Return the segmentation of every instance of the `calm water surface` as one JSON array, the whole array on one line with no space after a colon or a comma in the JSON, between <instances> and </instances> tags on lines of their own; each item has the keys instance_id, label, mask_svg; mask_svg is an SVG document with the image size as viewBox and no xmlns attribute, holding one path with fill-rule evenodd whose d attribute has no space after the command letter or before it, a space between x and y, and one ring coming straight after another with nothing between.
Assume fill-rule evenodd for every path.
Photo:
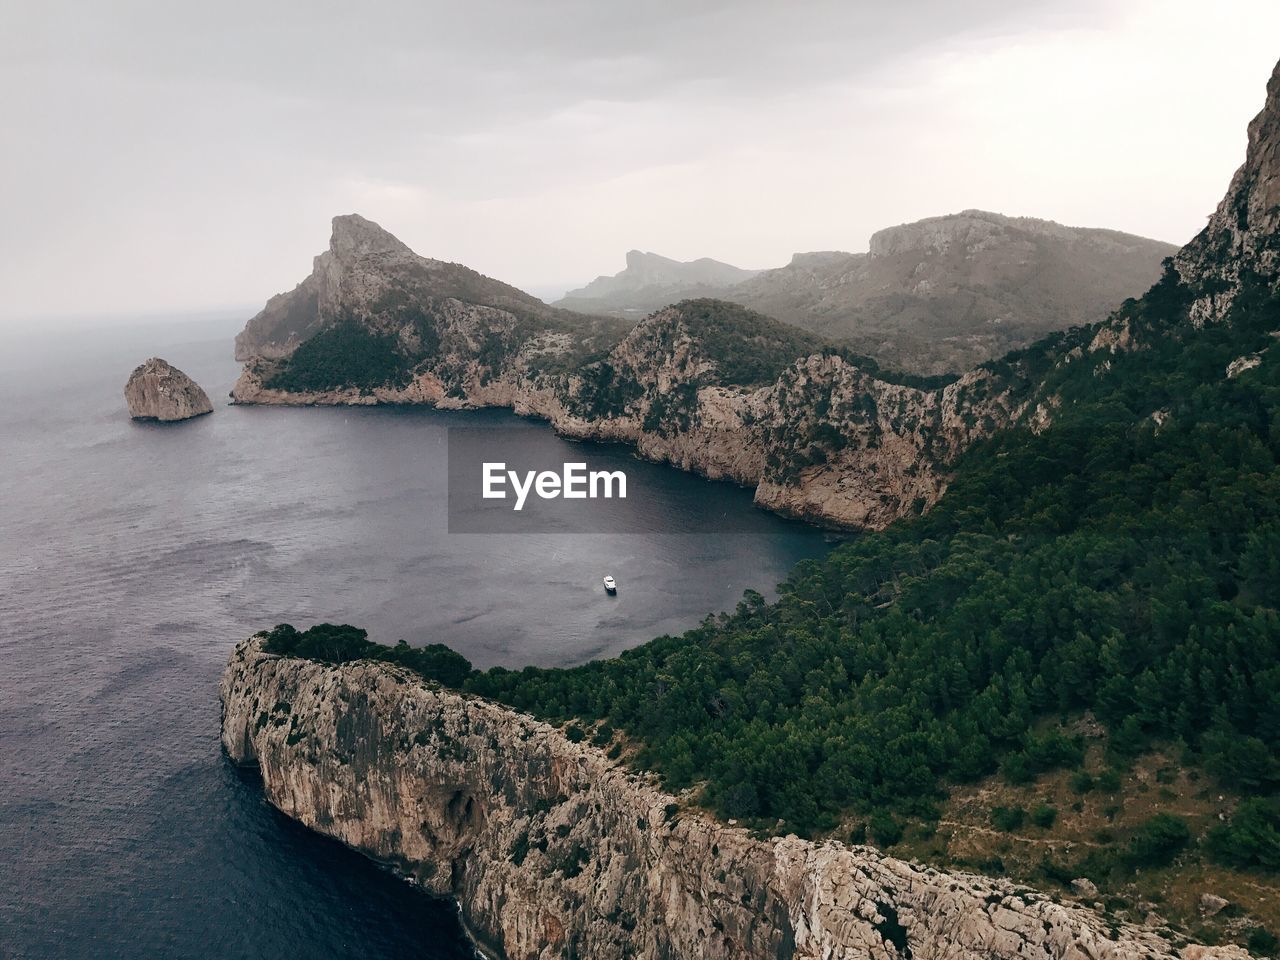
<instances>
[{"instance_id":1,"label":"calm water surface","mask_svg":"<svg viewBox=\"0 0 1280 960\"><path fill-rule=\"evenodd\" d=\"M228 766L219 750L217 684L231 645L266 625L330 620L364 625L375 640L449 643L479 665L570 664L616 652L735 604L743 589L770 587L797 561L826 550L821 533L754 511L748 492L633 461L617 448L596 451L643 477L647 509L673 529L708 510L734 517L735 535L448 535L445 512L445 429L452 424L511 426L522 422L502 413L450 414L429 411L232 408L223 404L237 372L229 348L238 320L207 320L160 326L9 334L0 353L0 881L0 957L470 957L450 904L432 901L346 849L299 828L264 804L258 784ZM215 415L180 425L142 425L128 420L120 390L132 367L157 353L199 380L215 401ZM539 426L520 441L544 458L564 443ZM611 601L598 590L602 571L616 575L624 589Z\"/></svg>"}]
</instances>

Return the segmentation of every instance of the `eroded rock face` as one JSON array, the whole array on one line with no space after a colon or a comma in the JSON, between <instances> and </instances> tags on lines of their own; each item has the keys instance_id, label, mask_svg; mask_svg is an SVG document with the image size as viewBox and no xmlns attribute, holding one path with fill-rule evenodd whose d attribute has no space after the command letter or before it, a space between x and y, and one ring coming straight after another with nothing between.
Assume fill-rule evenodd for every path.
<instances>
[{"instance_id":1,"label":"eroded rock face","mask_svg":"<svg viewBox=\"0 0 1280 960\"><path fill-rule=\"evenodd\" d=\"M124 392L131 417L135 419L165 421L179 421L210 413L213 407L205 391L184 373L160 358L151 358L134 370L127 381Z\"/></svg>"},{"instance_id":2,"label":"eroded rock face","mask_svg":"<svg viewBox=\"0 0 1280 960\"><path fill-rule=\"evenodd\" d=\"M1234 176L1227 193L1205 227L1176 257L1175 264L1184 282L1203 290L1192 307L1192 320L1200 324L1215 322L1225 317L1242 286L1259 277L1269 279L1273 290L1280 275L1280 66L1278 62L1268 85L1266 104L1249 126L1246 160Z\"/></svg>"},{"instance_id":3,"label":"eroded rock face","mask_svg":"<svg viewBox=\"0 0 1280 960\"><path fill-rule=\"evenodd\" d=\"M784 838L764 840L676 807L674 798L588 745L571 743L560 731L493 703L438 689L390 665L365 662L334 666L264 654L258 638L237 645L222 680L222 742L232 761L259 766L268 800L288 815L387 864L433 893L457 898L469 927L488 948L512 960L576 956L602 960L696 960L907 958L918 960L1103 960L1172 958L1180 954L1156 931L1128 926L1116 929L1085 907L1065 905L1003 881L943 872L890 858L871 848ZM1202 958L1244 958L1243 950L1195 947Z\"/></svg>"}]
</instances>

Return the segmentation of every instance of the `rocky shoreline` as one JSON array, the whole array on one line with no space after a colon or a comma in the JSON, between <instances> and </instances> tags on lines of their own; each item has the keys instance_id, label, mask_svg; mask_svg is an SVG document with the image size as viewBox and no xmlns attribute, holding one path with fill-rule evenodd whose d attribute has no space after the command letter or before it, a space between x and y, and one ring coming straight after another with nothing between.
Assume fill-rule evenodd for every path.
<instances>
[{"instance_id":1,"label":"rocky shoreline","mask_svg":"<svg viewBox=\"0 0 1280 960\"><path fill-rule=\"evenodd\" d=\"M681 384L691 383L689 369L698 362L670 309L645 320L610 354L610 363L644 391L628 408L593 416L582 411L583 381L578 374L557 382L529 373L516 364L493 377L473 362L461 361L462 371L448 381L433 370L419 372L403 386L306 391L275 390L265 384L270 363L248 363L231 392L236 405L325 406L411 405L450 410L501 408L548 422L557 434L574 439L628 444L642 458L716 480L729 480L754 490L755 504L778 514L841 530L883 529L898 518L930 508L946 490L951 462L971 443L1020 418L1028 410L1027 399L986 368L973 371L942 388L923 389L880 380L837 355L817 354L797 360L773 383L751 389L707 384L689 390L691 409L654 428L655 412ZM675 350L653 350L650 339L676 340Z\"/></svg>"},{"instance_id":2,"label":"rocky shoreline","mask_svg":"<svg viewBox=\"0 0 1280 960\"><path fill-rule=\"evenodd\" d=\"M267 799L287 815L389 866L433 894L455 898L471 935L493 955L511 960L579 956L600 960L619 958L842 958L1136 960L1238 960L1248 955L1238 947L1177 946L1168 930L1113 924L1086 906L1063 903L1006 881L941 871L889 857L871 848L785 837L760 838L685 807L649 778L633 773L589 744L571 742L561 731L496 704L440 688L393 666L365 661L336 666L266 654L257 637L236 646L222 680L222 743L232 762L259 766Z\"/></svg>"}]
</instances>

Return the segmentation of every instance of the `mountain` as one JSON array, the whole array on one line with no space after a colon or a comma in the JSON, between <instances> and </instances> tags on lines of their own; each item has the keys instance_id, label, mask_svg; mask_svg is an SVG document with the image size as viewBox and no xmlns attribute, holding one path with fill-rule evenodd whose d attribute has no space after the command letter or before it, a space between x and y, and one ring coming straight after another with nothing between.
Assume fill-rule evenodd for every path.
<instances>
[{"instance_id":1,"label":"mountain","mask_svg":"<svg viewBox=\"0 0 1280 960\"><path fill-rule=\"evenodd\" d=\"M715 261L681 264L652 255L628 254L628 269L612 278L601 278L558 302L562 306L587 312L634 316L691 296L727 299L815 333L894 368L927 375L966 369L1027 344L1050 332L1102 319L1118 302L1141 293L1160 276L1162 261L1178 249L1173 245L1111 230L1067 227L1050 221L969 210L881 230L871 237L869 253L820 252L798 253L785 267L755 272L699 272L694 283L675 270Z\"/></svg>"},{"instance_id":2,"label":"mountain","mask_svg":"<svg viewBox=\"0 0 1280 960\"><path fill-rule=\"evenodd\" d=\"M334 218L329 250L316 258L313 273L289 293L273 297L237 338L237 354L249 358L231 396L236 403L309 405L390 403L462 408L499 406L548 420L564 436L634 444L640 456L753 487L757 503L778 512L842 527L878 528L933 504L946 488L951 463L969 444L1023 412L1029 396L1009 386L1029 382L1016 363L1005 373L978 369L960 378L925 378L882 371L876 362L734 303L709 299L686 300L660 310L636 324L558 309L462 266L421 257L374 223L354 215Z\"/></svg>"},{"instance_id":3,"label":"mountain","mask_svg":"<svg viewBox=\"0 0 1280 960\"><path fill-rule=\"evenodd\" d=\"M235 356L241 363L254 358L278 359L291 355L303 341L340 323L356 323L371 333L396 335L419 323L434 307L463 303L498 311L530 330L587 332L622 328L617 324L594 325L580 316L551 307L525 292L458 264L419 256L377 224L353 214L333 218L329 249L314 258L312 273L291 291L274 296L235 339Z\"/></svg>"},{"instance_id":4,"label":"mountain","mask_svg":"<svg viewBox=\"0 0 1280 960\"><path fill-rule=\"evenodd\" d=\"M868 254L801 254L785 267L764 272L723 294L727 298L832 339L841 340L891 366L925 374L961 370L1025 345L1050 332L1102 319L1118 302L1141 293L1160 276L1162 260L1177 251L1173 245L1110 230L1068 227L1049 221L969 210L881 230L872 236Z\"/></svg>"},{"instance_id":5,"label":"mountain","mask_svg":"<svg viewBox=\"0 0 1280 960\"><path fill-rule=\"evenodd\" d=\"M1199 327L1228 317L1242 290L1274 289L1280 269L1280 66L1268 85L1268 106L1249 124L1247 160L1235 174L1227 193L1203 229L1175 258L1175 266L1182 281L1199 292L1189 312L1192 323Z\"/></svg>"},{"instance_id":6,"label":"mountain","mask_svg":"<svg viewBox=\"0 0 1280 960\"><path fill-rule=\"evenodd\" d=\"M870 528L821 559L800 564L772 602L749 590L735 610L609 659L569 668L469 671L443 651L380 647L352 627L278 628L237 648L224 681L228 752L261 758L269 796L284 809L463 898L463 910L531 956L549 956L586 941L596 957L627 956L645 917L644 957L679 955L690 934L715 945L716 955L1048 956L1225 958L1275 954L1280 923L1280 469L1280 63L1240 167L1207 227L1172 259L1152 287L1096 323L1057 332L945 383L896 376L742 307L708 299L677 304L644 320L602 355L554 372L510 365L498 372L512 402L567 432L632 438L643 454L757 483L757 501ZM1059 937L1033 886L1084 904ZM601 792L616 760L637 791L631 804ZM911 893L885 892L879 866L887 863ZM990 873L1017 881L1012 889L941 869ZM860 862L866 840L903 858ZM1028 908L1042 921L1043 936L1023 935Z\"/></svg>"},{"instance_id":7,"label":"mountain","mask_svg":"<svg viewBox=\"0 0 1280 960\"><path fill-rule=\"evenodd\" d=\"M682 262L651 253L632 250L626 254L626 269L612 276L601 276L584 287L569 292L555 305L582 312L604 314L633 319L680 300L712 296L755 275L758 271L746 270L708 258Z\"/></svg>"}]
</instances>

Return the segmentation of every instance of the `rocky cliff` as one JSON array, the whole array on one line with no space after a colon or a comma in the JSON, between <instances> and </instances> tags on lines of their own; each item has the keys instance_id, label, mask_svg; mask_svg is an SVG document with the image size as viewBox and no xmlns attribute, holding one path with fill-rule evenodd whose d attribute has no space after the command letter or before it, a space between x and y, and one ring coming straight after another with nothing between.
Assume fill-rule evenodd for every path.
<instances>
[{"instance_id":1,"label":"rocky cliff","mask_svg":"<svg viewBox=\"0 0 1280 960\"><path fill-rule=\"evenodd\" d=\"M978 369L949 385L897 381L869 371L875 364L821 346L819 339L737 306L715 300L687 301L661 310L640 322L603 357L562 369L547 365L548 357L563 358L566 347L551 333L521 340L517 321L501 311L455 300L436 310L437 350L397 382L370 386L336 385L323 389L286 389L290 370L268 362L250 363L232 393L237 403L306 404L422 403L448 408L499 406L548 420L556 431L568 437L630 443L641 456L715 479L728 479L755 488L756 503L781 513L839 527L879 528L932 504L945 490L950 462L974 439L1010 422L1027 404L1025 382Z\"/></svg>"},{"instance_id":2,"label":"rocky cliff","mask_svg":"<svg viewBox=\"0 0 1280 960\"><path fill-rule=\"evenodd\" d=\"M1198 324L1217 321L1226 317L1241 288L1259 279L1273 290L1280 284L1280 62L1269 81L1265 106L1248 127L1248 144L1245 162L1236 172L1226 194L1204 229L1176 256L1175 265L1184 282L1201 290L1191 309L1192 320Z\"/></svg>"},{"instance_id":3,"label":"rocky cliff","mask_svg":"<svg viewBox=\"0 0 1280 960\"><path fill-rule=\"evenodd\" d=\"M123 391L131 417L135 419L165 421L179 421L213 412L213 407L205 391L186 374L159 358L151 358L133 370Z\"/></svg>"},{"instance_id":4,"label":"rocky cliff","mask_svg":"<svg viewBox=\"0 0 1280 960\"><path fill-rule=\"evenodd\" d=\"M712 300L684 301L648 316L620 339L617 325L559 312L459 267L421 259L380 228L359 217L336 217L329 251L316 259L316 271L294 291L274 299L242 332L237 349L259 348L231 394L236 403L312 405L406 403L455 408L498 406L545 419L564 436L631 443L643 457L756 488L756 502L779 512L837 526L878 528L935 502L945 488L949 463L972 439L1008 422L1026 403L989 371L977 371L950 385L880 375L873 361L824 347L821 339L736 305Z\"/></svg>"},{"instance_id":5,"label":"rocky cliff","mask_svg":"<svg viewBox=\"0 0 1280 960\"><path fill-rule=\"evenodd\" d=\"M312 273L291 291L274 296L235 339L235 358L242 362L257 358L277 359L291 355L302 342L335 323L350 320L397 333L431 316L436 306L453 300L501 310L516 318L553 329L563 325L567 316L576 332L589 332L591 325L576 316L550 307L531 295L461 265L419 256L381 227L357 214L334 217L329 249L314 258Z\"/></svg>"},{"instance_id":6,"label":"rocky cliff","mask_svg":"<svg viewBox=\"0 0 1280 960\"><path fill-rule=\"evenodd\" d=\"M1240 948L1175 947L1159 930L1111 925L1087 907L1060 903L1007 882L939 871L888 857L870 848L781 837L764 840L711 820L585 744L575 744L555 728L491 703L435 687L396 667L364 661L335 666L265 654L257 637L235 647L222 682L222 743L233 762L258 765L267 798L284 813L386 864L434 894L456 897L473 936L490 951L511 960L589 956L592 960L704 958L863 958L1073 960L1247 957Z\"/></svg>"}]
</instances>

